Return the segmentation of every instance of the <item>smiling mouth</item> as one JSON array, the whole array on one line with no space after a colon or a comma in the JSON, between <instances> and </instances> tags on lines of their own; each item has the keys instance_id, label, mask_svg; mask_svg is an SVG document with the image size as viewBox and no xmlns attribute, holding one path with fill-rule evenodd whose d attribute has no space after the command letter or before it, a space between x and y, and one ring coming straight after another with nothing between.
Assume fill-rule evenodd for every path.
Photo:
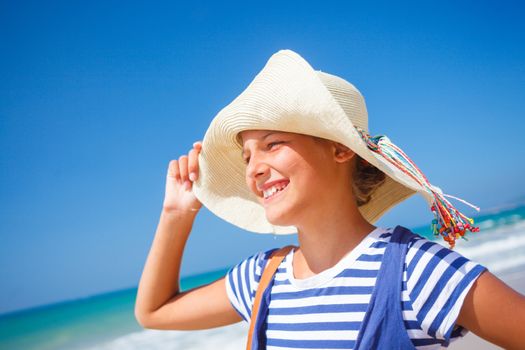
<instances>
[{"instance_id":1,"label":"smiling mouth","mask_svg":"<svg viewBox=\"0 0 525 350\"><path fill-rule=\"evenodd\" d=\"M273 197L278 193L282 191L288 186L289 182L281 182L279 183L274 185L267 189L263 191L263 196L265 200L271 199Z\"/></svg>"}]
</instances>

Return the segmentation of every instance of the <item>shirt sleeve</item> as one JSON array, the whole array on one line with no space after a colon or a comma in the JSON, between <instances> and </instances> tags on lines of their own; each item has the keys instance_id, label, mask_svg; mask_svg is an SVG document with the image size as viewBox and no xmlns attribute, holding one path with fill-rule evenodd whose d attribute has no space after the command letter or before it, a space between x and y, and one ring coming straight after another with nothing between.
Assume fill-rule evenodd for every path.
<instances>
[{"instance_id":1,"label":"shirt sleeve","mask_svg":"<svg viewBox=\"0 0 525 350\"><path fill-rule=\"evenodd\" d=\"M466 332L464 328L455 326L458 315L468 292L477 278L487 269L483 266L474 262L454 251L439 244L418 236L410 243L405 262L407 281L407 289L413 309L417 316L417 321L424 332L433 338L442 340L445 345L453 338L463 336Z\"/></svg>"},{"instance_id":2,"label":"shirt sleeve","mask_svg":"<svg viewBox=\"0 0 525 350\"><path fill-rule=\"evenodd\" d=\"M262 273L270 255L275 249L274 249L256 254L242 261L233 267L227 272L226 279L226 291L231 304L245 321L249 321L251 317L251 312L254 298Z\"/></svg>"}]
</instances>

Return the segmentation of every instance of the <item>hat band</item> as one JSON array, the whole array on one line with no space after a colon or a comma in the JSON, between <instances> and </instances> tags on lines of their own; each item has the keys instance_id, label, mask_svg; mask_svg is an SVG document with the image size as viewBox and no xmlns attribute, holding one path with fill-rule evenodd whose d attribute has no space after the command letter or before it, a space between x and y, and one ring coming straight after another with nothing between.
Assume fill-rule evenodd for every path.
<instances>
[{"instance_id":1,"label":"hat band","mask_svg":"<svg viewBox=\"0 0 525 350\"><path fill-rule=\"evenodd\" d=\"M456 239L461 238L466 239L464 236L467 230L471 232L479 232L479 227L473 227L474 219L467 217L457 210L445 197L454 198L470 206L479 211L479 208L461 199L443 193L429 182L426 177L415 164L401 149L391 142L389 138L384 135L371 136L364 130L356 126L356 129L370 150L380 155L387 161L421 185L423 189L431 195L433 199L431 209L435 218L432 220L431 229L435 236L440 235L453 249Z\"/></svg>"}]
</instances>

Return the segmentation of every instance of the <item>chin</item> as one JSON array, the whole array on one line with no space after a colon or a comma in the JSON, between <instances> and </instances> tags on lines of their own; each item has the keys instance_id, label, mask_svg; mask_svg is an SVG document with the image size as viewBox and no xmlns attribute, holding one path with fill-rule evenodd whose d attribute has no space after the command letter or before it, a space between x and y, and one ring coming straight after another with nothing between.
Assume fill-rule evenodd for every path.
<instances>
[{"instance_id":1,"label":"chin","mask_svg":"<svg viewBox=\"0 0 525 350\"><path fill-rule=\"evenodd\" d=\"M286 215L286 211L282 210L269 210L271 211L266 211L266 218L271 225L282 226L296 226L296 222L292 219L292 215Z\"/></svg>"},{"instance_id":2,"label":"chin","mask_svg":"<svg viewBox=\"0 0 525 350\"><path fill-rule=\"evenodd\" d=\"M280 226L297 226L298 222L304 212L304 198L292 195L294 194L289 191L290 189L288 185L287 191L283 193L285 196L266 204L261 203L265 210L266 219L273 225Z\"/></svg>"}]
</instances>

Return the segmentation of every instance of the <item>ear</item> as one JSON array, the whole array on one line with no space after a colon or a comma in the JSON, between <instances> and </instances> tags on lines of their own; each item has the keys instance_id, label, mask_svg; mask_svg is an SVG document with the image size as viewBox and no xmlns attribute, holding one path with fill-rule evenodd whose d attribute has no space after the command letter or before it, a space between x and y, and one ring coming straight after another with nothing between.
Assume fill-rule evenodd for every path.
<instances>
[{"instance_id":1,"label":"ear","mask_svg":"<svg viewBox=\"0 0 525 350\"><path fill-rule=\"evenodd\" d=\"M333 152L335 161L339 163L343 163L348 161L352 159L355 155L355 152L346 146L340 143L334 142L333 143Z\"/></svg>"}]
</instances>

